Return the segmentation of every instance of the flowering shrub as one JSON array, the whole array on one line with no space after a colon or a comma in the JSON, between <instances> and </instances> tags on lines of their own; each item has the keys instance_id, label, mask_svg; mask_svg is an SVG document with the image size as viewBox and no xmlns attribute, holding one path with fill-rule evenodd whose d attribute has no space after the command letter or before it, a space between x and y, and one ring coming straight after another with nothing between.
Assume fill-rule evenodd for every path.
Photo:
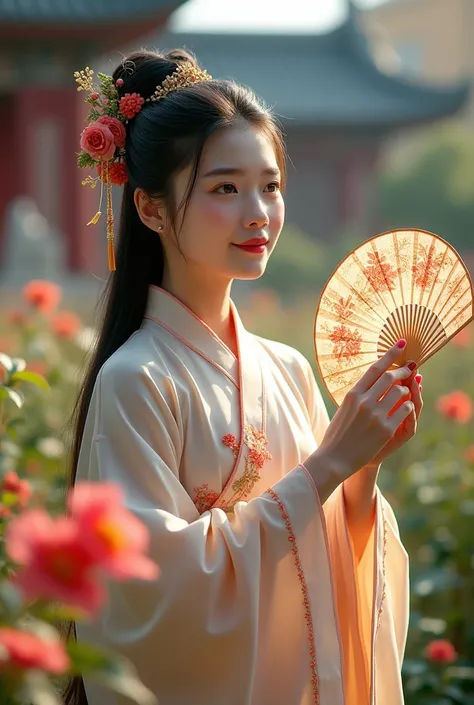
<instances>
[{"instance_id":1,"label":"flowering shrub","mask_svg":"<svg viewBox=\"0 0 474 705\"><path fill-rule=\"evenodd\" d=\"M65 441L59 437L64 410L72 405L76 370L69 370L63 358L79 362L84 344L82 323L76 314L56 311L61 299L61 289L48 282L30 282L23 293L27 310L11 311L8 320L14 332L8 339L11 346L19 345L34 359L29 365L23 359L0 353L0 697L2 705L61 705L60 693L68 676L87 674L139 703L155 703L155 698L138 680L127 662L92 646L63 639L59 629L66 619L78 622L88 619L104 604L108 580L122 581L130 579L156 580L159 568L146 556L149 538L145 526L125 508L120 488L114 485L81 483L65 498Z\"/></svg>"}]
</instances>

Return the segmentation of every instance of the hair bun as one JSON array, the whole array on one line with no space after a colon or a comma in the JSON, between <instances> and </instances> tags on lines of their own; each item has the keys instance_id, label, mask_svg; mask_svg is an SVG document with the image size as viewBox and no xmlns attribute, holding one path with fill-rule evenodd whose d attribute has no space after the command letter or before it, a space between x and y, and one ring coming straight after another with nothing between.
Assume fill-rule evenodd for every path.
<instances>
[{"instance_id":1,"label":"hair bun","mask_svg":"<svg viewBox=\"0 0 474 705\"><path fill-rule=\"evenodd\" d=\"M181 63L189 62L190 63L197 68L199 68L199 66L195 56L186 50L184 49L173 49L165 54L165 56L170 62Z\"/></svg>"},{"instance_id":2,"label":"hair bun","mask_svg":"<svg viewBox=\"0 0 474 705\"><path fill-rule=\"evenodd\" d=\"M124 59L114 72L113 77L115 83L120 79L118 88L119 96L123 96L127 93L139 93L144 99L148 98L165 79L169 75L173 73L179 64L189 63L198 68L198 63L192 54L183 49L174 49L166 53L155 51L138 51L131 54Z\"/></svg>"}]
</instances>

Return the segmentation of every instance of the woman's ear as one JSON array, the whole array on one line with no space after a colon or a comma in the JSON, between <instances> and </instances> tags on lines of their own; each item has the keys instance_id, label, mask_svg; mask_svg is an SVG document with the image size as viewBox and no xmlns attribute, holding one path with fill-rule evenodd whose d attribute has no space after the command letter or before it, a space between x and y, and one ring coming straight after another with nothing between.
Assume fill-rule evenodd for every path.
<instances>
[{"instance_id":1,"label":"woman's ear","mask_svg":"<svg viewBox=\"0 0 474 705\"><path fill-rule=\"evenodd\" d=\"M134 202L141 221L150 229L157 232L162 232L164 221L162 212L164 209L160 207L159 201L151 199L140 189L136 189L134 193Z\"/></svg>"}]
</instances>

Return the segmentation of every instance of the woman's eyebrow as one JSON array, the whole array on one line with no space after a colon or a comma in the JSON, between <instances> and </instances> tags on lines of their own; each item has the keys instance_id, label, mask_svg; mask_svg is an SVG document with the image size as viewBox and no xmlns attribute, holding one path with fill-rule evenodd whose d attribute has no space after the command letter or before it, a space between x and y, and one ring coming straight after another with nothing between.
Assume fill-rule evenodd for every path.
<instances>
[{"instance_id":1,"label":"woman's eyebrow","mask_svg":"<svg viewBox=\"0 0 474 705\"><path fill-rule=\"evenodd\" d=\"M203 175L203 178L214 176L231 175L244 175L245 171L241 169L232 167L228 167L219 167L211 170ZM279 168L270 167L261 171L262 175L279 176L280 172Z\"/></svg>"}]
</instances>

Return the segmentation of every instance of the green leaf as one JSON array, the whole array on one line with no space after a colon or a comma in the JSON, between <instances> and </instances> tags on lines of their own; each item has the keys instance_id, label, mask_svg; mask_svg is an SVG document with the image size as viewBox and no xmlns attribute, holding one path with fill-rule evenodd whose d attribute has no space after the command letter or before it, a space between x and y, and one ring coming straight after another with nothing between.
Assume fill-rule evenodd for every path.
<instances>
[{"instance_id":1,"label":"green leaf","mask_svg":"<svg viewBox=\"0 0 474 705\"><path fill-rule=\"evenodd\" d=\"M16 404L17 407L21 409L23 405L24 401L23 395L19 392L15 390L8 387L2 387L0 391L0 398L9 398L12 402Z\"/></svg>"},{"instance_id":2,"label":"green leaf","mask_svg":"<svg viewBox=\"0 0 474 705\"><path fill-rule=\"evenodd\" d=\"M462 689L458 686L453 684L449 684L444 687L443 691L443 695L447 696L455 703L460 703L461 705L466 702L465 698L465 694Z\"/></svg>"},{"instance_id":3,"label":"green leaf","mask_svg":"<svg viewBox=\"0 0 474 705\"><path fill-rule=\"evenodd\" d=\"M7 580L0 581L0 612L3 617L15 617L21 613L23 602L20 592Z\"/></svg>"},{"instance_id":4,"label":"green leaf","mask_svg":"<svg viewBox=\"0 0 474 705\"><path fill-rule=\"evenodd\" d=\"M20 381L27 382L36 386L48 392L50 391L50 387L48 383L45 378L38 374L28 370L24 371L13 373L11 380L14 382Z\"/></svg>"},{"instance_id":5,"label":"green leaf","mask_svg":"<svg viewBox=\"0 0 474 705\"><path fill-rule=\"evenodd\" d=\"M411 659L405 659L403 666L403 676L408 677L420 676L428 670L428 665L425 660L417 659L419 660Z\"/></svg>"},{"instance_id":6,"label":"green leaf","mask_svg":"<svg viewBox=\"0 0 474 705\"><path fill-rule=\"evenodd\" d=\"M107 670L110 666L110 658L97 648L88 644L81 642L72 641L67 644L67 651L71 659L73 667L73 674L86 674L100 670Z\"/></svg>"},{"instance_id":7,"label":"green leaf","mask_svg":"<svg viewBox=\"0 0 474 705\"><path fill-rule=\"evenodd\" d=\"M7 355L3 353L0 353L0 365L4 367L7 372L9 373L12 371L13 367L13 362L11 358Z\"/></svg>"},{"instance_id":8,"label":"green leaf","mask_svg":"<svg viewBox=\"0 0 474 705\"><path fill-rule=\"evenodd\" d=\"M25 675L24 688L25 701L34 705L63 705L62 700L45 673L40 671L27 671Z\"/></svg>"},{"instance_id":9,"label":"green leaf","mask_svg":"<svg viewBox=\"0 0 474 705\"><path fill-rule=\"evenodd\" d=\"M452 666L447 669L447 676L450 678L454 678L462 680L474 681L474 667L466 666Z\"/></svg>"},{"instance_id":10,"label":"green leaf","mask_svg":"<svg viewBox=\"0 0 474 705\"><path fill-rule=\"evenodd\" d=\"M95 160L86 152L80 152L77 156L77 161L78 167L83 168L93 168L96 164Z\"/></svg>"},{"instance_id":11,"label":"green leaf","mask_svg":"<svg viewBox=\"0 0 474 705\"><path fill-rule=\"evenodd\" d=\"M18 496L16 493L8 492L3 492L0 496L0 504L6 507L12 507L18 505Z\"/></svg>"},{"instance_id":12,"label":"green leaf","mask_svg":"<svg viewBox=\"0 0 474 705\"><path fill-rule=\"evenodd\" d=\"M59 622L80 621L84 615L79 610L61 604L51 603L45 604L37 604L35 607L35 615L36 617L49 623Z\"/></svg>"},{"instance_id":13,"label":"green leaf","mask_svg":"<svg viewBox=\"0 0 474 705\"><path fill-rule=\"evenodd\" d=\"M126 660L120 657L112 655L80 642L71 642L67 644L67 649L72 661L74 673L87 674L100 684L118 693L127 697L140 705L157 705L157 699L140 681L133 666Z\"/></svg>"},{"instance_id":14,"label":"green leaf","mask_svg":"<svg viewBox=\"0 0 474 705\"><path fill-rule=\"evenodd\" d=\"M422 572L413 578L413 588L414 594L421 596L425 596L451 589L460 585L463 581L459 576L447 569L439 568L433 568Z\"/></svg>"}]
</instances>

